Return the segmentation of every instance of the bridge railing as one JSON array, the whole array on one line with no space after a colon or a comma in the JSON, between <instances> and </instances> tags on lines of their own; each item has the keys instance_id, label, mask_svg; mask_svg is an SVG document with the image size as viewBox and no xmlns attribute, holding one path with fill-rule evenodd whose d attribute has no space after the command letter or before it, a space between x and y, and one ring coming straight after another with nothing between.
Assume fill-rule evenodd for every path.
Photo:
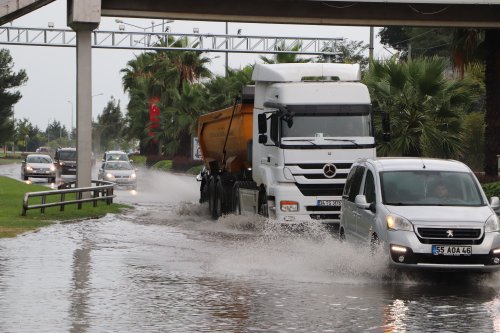
<instances>
[{"instance_id":1,"label":"bridge railing","mask_svg":"<svg viewBox=\"0 0 500 333\"><path fill-rule=\"evenodd\" d=\"M47 207L53 207L60 206L60 211L64 211L66 205L70 205L74 204L78 205L78 209L82 209L82 204L91 201L96 208L98 201L104 201L108 206L113 202L114 194L114 183L105 181L100 181L92 180L92 184L96 186L80 188L71 188L72 184L70 183L66 185L64 189L35 192L29 192L25 194L23 201L22 215L26 216L27 211L33 209L40 209L41 214L44 214ZM30 204L30 199L38 198L41 197L41 203Z\"/></svg>"}]
</instances>

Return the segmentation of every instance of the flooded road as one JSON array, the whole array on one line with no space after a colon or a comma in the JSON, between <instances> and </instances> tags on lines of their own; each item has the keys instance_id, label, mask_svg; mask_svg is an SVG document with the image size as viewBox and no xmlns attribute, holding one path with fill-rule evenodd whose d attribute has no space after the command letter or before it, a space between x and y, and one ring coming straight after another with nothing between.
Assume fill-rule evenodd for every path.
<instances>
[{"instance_id":1,"label":"flooded road","mask_svg":"<svg viewBox=\"0 0 500 333\"><path fill-rule=\"evenodd\" d=\"M198 204L198 186L193 177L140 170L138 192L118 190L116 201L133 205L135 209L100 219L54 225L16 238L0 240L0 332L444 332L500 332L500 279L498 274L481 276L447 275L396 275L387 268L383 257L369 255L368 250L341 243L318 227L299 234L277 228L258 217L227 216L216 222L210 221L206 207ZM16 177L16 172L12 166L0 166L0 174Z\"/></svg>"}]
</instances>

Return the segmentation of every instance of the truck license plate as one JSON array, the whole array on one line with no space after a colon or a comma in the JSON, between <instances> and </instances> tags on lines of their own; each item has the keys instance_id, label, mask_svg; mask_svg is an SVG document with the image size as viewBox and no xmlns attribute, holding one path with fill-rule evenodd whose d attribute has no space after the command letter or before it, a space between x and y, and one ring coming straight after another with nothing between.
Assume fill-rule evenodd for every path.
<instances>
[{"instance_id":1,"label":"truck license plate","mask_svg":"<svg viewBox=\"0 0 500 333\"><path fill-rule=\"evenodd\" d=\"M341 206L341 200L317 200L317 205L320 206Z\"/></svg>"},{"instance_id":2,"label":"truck license plate","mask_svg":"<svg viewBox=\"0 0 500 333\"><path fill-rule=\"evenodd\" d=\"M434 255L455 256L470 256L472 253L472 247L470 246L456 246L436 245L432 245L432 254Z\"/></svg>"}]
</instances>

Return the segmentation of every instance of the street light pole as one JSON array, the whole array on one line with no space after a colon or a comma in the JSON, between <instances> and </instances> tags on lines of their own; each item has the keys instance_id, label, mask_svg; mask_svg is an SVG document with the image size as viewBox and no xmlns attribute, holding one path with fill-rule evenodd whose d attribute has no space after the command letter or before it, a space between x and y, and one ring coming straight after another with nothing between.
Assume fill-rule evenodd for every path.
<instances>
[{"instance_id":1,"label":"street light pole","mask_svg":"<svg viewBox=\"0 0 500 333\"><path fill-rule=\"evenodd\" d=\"M228 23L226 20L225 24L226 42L225 62L225 76L227 79L228 65L228 51L227 51L229 47L228 42Z\"/></svg>"}]
</instances>

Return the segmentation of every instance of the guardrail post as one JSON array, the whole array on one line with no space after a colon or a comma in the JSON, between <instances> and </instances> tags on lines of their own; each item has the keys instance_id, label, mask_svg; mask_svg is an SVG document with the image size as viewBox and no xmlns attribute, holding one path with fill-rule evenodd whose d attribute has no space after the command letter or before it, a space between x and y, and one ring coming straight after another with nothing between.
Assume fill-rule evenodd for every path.
<instances>
[{"instance_id":1,"label":"guardrail post","mask_svg":"<svg viewBox=\"0 0 500 333\"><path fill-rule=\"evenodd\" d=\"M46 204L46 195L43 195L42 198L42 205ZM45 212L45 207L41 207L41 214L44 214Z\"/></svg>"},{"instance_id":2,"label":"guardrail post","mask_svg":"<svg viewBox=\"0 0 500 333\"><path fill-rule=\"evenodd\" d=\"M80 191L78 192L77 193L77 200L81 200L82 198L82 192ZM80 202L78 202L77 207L80 210L82 207L82 203Z\"/></svg>"},{"instance_id":3,"label":"guardrail post","mask_svg":"<svg viewBox=\"0 0 500 333\"><path fill-rule=\"evenodd\" d=\"M64 211L65 205L64 203L65 199L65 193L62 193L61 196L61 200L60 211Z\"/></svg>"},{"instance_id":4,"label":"guardrail post","mask_svg":"<svg viewBox=\"0 0 500 333\"><path fill-rule=\"evenodd\" d=\"M95 198L99 196L99 191L95 190L91 192L93 192L93 198ZM93 207L97 207L97 200L93 200Z\"/></svg>"}]
</instances>

